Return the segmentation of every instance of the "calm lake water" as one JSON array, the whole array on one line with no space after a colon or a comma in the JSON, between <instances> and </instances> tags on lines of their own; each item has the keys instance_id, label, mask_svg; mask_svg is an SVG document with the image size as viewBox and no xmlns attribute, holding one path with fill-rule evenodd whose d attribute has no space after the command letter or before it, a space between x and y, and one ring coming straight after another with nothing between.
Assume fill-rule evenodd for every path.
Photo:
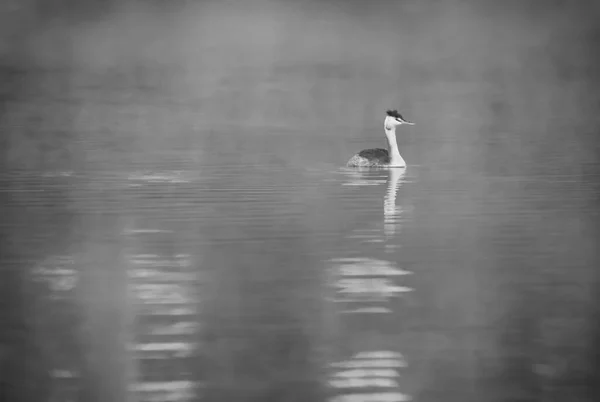
<instances>
[{"instance_id":1,"label":"calm lake water","mask_svg":"<svg viewBox=\"0 0 600 402\"><path fill-rule=\"evenodd\" d=\"M127 42L130 20L67 35L75 49L72 58L87 57L90 65L66 68L26 68L0 71L14 87L2 91L3 168L0 174L2 260L0 317L5 334L0 351L5 391L11 401L329 401L333 402L456 401L593 401L597 396L600 345L599 300L600 161L598 150L598 95L590 90L599 78L588 51L597 41L591 32L564 24L585 12L545 12L535 22L509 10L406 7L401 26L381 7L364 17L356 4L347 14L314 11L308 1L302 15L284 8L239 15L217 5L197 15L202 25L173 14L167 22L149 17L130 17L147 36L155 26L164 42ZM383 113L396 107L416 126L398 129L398 141L407 169L361 170L344 168L349 157L361 149L384 146ZM235 23L244 35L205 36L227 23ZM149 50L138 57L108 50L121 34L125 50ZM152 65L154 51L175 62L165 66ZM84 53L91 42L102 57ZM175 52L172 43L200 52ZM114 68L110 60L132 61Z\"/></svg>"},{"instance_id":2,"label":"calm lake water","mask_svg":"<svg viewBox=\"0 0 600 402\"><path fill-rule=\"evenodd\" d=\"M343 168L344 158L333 162L317 155L337 152L336 146L360 149L367 145L338 134L335 141L322 145L296 140L295 154L306 155L306 165L288 164L278 144L284 141L278 133L261 134L238 127L244 138L237 143L241 152L217 154L205 161L186 161L187 150L155 150L155 170L107 165L104 170L7 171L2 177L10 183L4 229L12 249L6 260L5 282L11 302L7 312L18 315L7 328L19 336L21 348L4 351L23 361L15 383L41 395L51 393L56 401L87 393L122 400L129 391L146 400L254 400L258 401L327 400L335 401L474 400L491 396L496 400L537 400L540 396L561 394L589 401L589 383L595 364L590 353L597 339L598 190L599 166L591 161L576 172L561 172L555 155L528 161L532 172L518 175L475 166L464 162L483 145L463 145L443 166L438 159L418 160L419 150L437 147L430 138L410 133L405 149L408 169L360 170ZM384 143L383 134L373 135L372 144ZM253 141L261 144L263 150L251 150Z\"/></svg>"}]
</instances>

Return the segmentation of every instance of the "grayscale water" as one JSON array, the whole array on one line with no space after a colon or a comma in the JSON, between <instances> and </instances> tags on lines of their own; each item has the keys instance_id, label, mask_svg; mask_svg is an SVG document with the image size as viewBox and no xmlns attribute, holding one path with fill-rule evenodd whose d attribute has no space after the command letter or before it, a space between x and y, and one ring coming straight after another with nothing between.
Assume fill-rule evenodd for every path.
<instances>
[{"instance_id":1,"label":"grayscale water","mask_svg":"<svg viewBox=\"0 0 600 402\"><path fill-rule=\"evenodd\" d=\"M182 11L160 26L152 13L131 15L142 29L156 30L190 49L183 33L213 32L221 19L239 26L239 37L200 38L196 47L212 57L177 53L167 42L138 56L151 66L154 52L166 52L185 66L112 67L111 50L96 59L84 51L87 45L117 40L101 29L78 37L88 64L76 68L34 67L1 70L13 86L2 93L3 166L0 175L2 263L0 316L4 333L0 348L5 395L14 401L373 401L592 401L597 397L600 348L599 301L600 158L598 153L599 95L590 90L599 77L587 51L596 44L592 31L563 25L559 35L547 27L585 15L585 10L546 10L543 23L511 9L423 9L414 1L399 28L381 6L361 20L357 4L345 15L328 11L316 20L318 7L308 2L301 17L281 5L246 15L212 5L196 31ZM416 126L398 129L398 141L408 169L364 170L344 168L347 158L361 149L384 146L383 111L396 107ZM453 32L471 51L451 41L460 58L435 41ZM438 28L438 37L415 24L413 17ZM564 52L560 56L545 47L552 38ZM456 21L446 26L420 14ZM399 40L405 51L389 49ZM350 46L361 37L364 47Z\"/></svg>"}]
</instances>

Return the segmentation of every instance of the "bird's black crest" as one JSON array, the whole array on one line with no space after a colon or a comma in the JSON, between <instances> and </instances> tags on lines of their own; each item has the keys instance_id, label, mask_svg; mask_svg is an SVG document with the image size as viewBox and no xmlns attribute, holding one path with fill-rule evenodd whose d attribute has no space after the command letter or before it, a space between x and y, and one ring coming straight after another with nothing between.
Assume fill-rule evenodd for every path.
<instances>
[{"instance_id":1,"label":"bird's black crest","mask_svg":"<svg viewBox=\"0 0 600 402\"><path fill-rule=\"evenodd\" d=\"M387 113L387 115L392 117L399 118L403 120L405 120L401 114L396 110L389 110L385 113Z\"/></svg>"}]
</instances>

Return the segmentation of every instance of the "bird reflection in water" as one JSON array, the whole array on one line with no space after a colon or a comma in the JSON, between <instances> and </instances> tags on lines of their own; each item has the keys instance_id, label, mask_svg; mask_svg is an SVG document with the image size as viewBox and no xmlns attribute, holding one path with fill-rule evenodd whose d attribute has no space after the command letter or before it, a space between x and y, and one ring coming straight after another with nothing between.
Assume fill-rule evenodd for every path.
<instances>
[{"instance_id":1,"label":"bird reflection in water","mask_svg":"<svg viewBox=\"0 0 600 402\"><path fill-rule=\"evenodd\" d=\"M363 351L355 354L348 360L335 362L328 364L332 371L328 382L330 387L335 390L339 390L343 393L330 398L329 402L350 402L381 401L400 402L412 400L411 396L398 391L399 387L400 370L406 368L408 365L402 354L397 352L384 350L374 350L372 351ZM368 388L371 392L365 393ZM360 391L355 393L352 391Z\"/></svg>"},{"instance_id":2,"label":"bird reflection in water","mask_svg":"<svg viewBox=\"0 0 600 402\"><path fill-rule=\"evenodd\" d=\"M384 231L385 235L388 239L394 236L401 227L401 216L404 209L401 205L396 205L396 199L398 191L404 182L406 174L406 169L393 169L388 169L389 177L387 183L387 191L384 200ZM388 246L394 246L388 243L386 246L386 251L393 247Z\"/></svg>"},{"instance_id":3,"label":"bird reflection in water","mask_svg":"<svg viewBox=\"0 0 600 402\"><path fill-rule=\"evenodd\" d=\"M384 259L361 257L331 259L332 284L335 294L330 300L335 303L343 303L342 314L388 314L393 312L389 305L390 299L414 290L409 287L397 284L399 277L412 273L399 267L396 262ZM396 402L412 400L411 396L401 392L400 377L400 370L406 368L408 364L400 352L385 350L377 350L375 344L373 350L360 350L348 359L330 363L331 372L328 384L334 395L328 401L333 402L348 402L385 401ZM406 169L358 170L346 172L350 180L343 185L356 186L379 186L386 183L386 190L383 199L383 224L375 228L360 228L348 237L349 241L358 240L362 243L372 243L374 248L379 243L385 244L384 251L386 256L399 246L397 236L401 229L404 209L402 205L397 205L397 196L400 188L405 181Z\"/></svg>"},{"instance_id":4,"label":"bird reflection in water","mask_svg":"<svg viewBox=\"0 0 600 402\"><path fill-rule=\"evenodd\" d=\"M343 311L347 313L390 313L391 311L386 304L391 297L413 290L409 287L397 285L394 281L396 277L412 273L396 266L396 262L372 258L356 257L354 258L334 258L329 261L332 265L332 280L336 295L331 300L337 303L353 304L351 308ZM394 236L399 230L402 222L401 215L404 209L396 204L397 195L406 175L406 169L357 169L346 172L350 180L343 184L357 186L387 184L383 205L383 229L359 229L349 239L358 239L366 243L386 243L385 248L386 253L391 251L397 246Z\"/></svg>"}]
</instances>

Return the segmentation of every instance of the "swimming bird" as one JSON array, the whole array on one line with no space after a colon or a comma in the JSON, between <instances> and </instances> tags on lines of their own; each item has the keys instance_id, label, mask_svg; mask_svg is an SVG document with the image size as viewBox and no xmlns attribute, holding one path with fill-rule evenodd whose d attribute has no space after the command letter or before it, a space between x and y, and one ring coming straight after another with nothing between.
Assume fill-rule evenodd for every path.
<instances>
[{"instance_id":1,"label":"swimming bird","mask_svg":"<svg viewBox=\"0 0 600 402\"><path fill-rule=\"evenodd\" d=\"M403 168L407 166L399 152L396 137L396 127L403 124L410 125L414 125L414 123L405 120L401 114L396 110L387 110L384 122L384 126L386 138L388 145L388 150L379 148L363 150L351 157L347 164L348 167L380 167Z\"/></svg>"}]
</instances>

